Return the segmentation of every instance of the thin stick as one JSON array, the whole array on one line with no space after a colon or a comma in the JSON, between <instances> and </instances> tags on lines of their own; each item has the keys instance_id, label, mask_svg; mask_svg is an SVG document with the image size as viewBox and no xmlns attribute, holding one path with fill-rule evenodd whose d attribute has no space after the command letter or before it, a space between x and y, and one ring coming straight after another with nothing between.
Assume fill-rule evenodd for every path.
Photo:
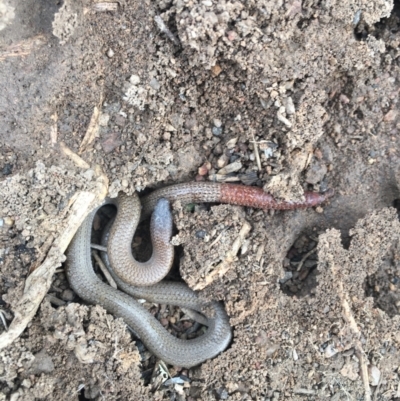
<instances>
[{"instance_id":1,"label":"thin stick","mask_svg":"<svg viewBox=\"0 0 400 401\"><path fill-rule=\"evenodd\" d=\"M93 251L92 254L103 274L107 280L110 285L111 286L116 289L117 289L117 285L116 283L110 274L107 268L100 257L97 252Z\"/></svg>"},{"instance_id":2,"label":"thin stick","mask_svg":"<svg viewBox=\"0 0 400 401\"><path fill-rule=\"evenodd\" d=\"M371 401L371 389L369 384L368 369L367 362L365 358L364 353L360 339L361 335L347 299L345 293L339 270L336 266L332 260L332 272L336 279L338 290L338 294L340 298L342 306L344 319L349 325L351 329L356 335L355 345L355 349L356 355L359 361L360 367L361 376L364 387L365 393L365 401Z\"/></svg>"},{"instance_id":3,"label":"thin stick","mask_svg":"<svg viewBox=\"0 0 400 401\"><path fill-rule=\"evenodd\" d=\"M154 20L156 23L161 32L165 34L175 45L180 46L180 44L178 40L175 36L169 29L164 22L161 17L157 15L157 16L154 17Z\"/></svg>"},{"instance_id":4,"label":"thin stick","mask_svg":"<svg viewBox=\"0 0 400 401\"><path fill-rule=\"evenodd\" d=\"M261 163L260 157L259 154L258 145L256 141L255 142L254 132L252 132L252 135L253 141L252 141L254 145L254 152L257 164L258 169L260 172L262 168Z\"/></svg>"},{"instance_id":5,"label":"thin stick","mask_svg":"<svg viewBox=\"0 0 400 401\"><path fill-rule=\"evenodd\" d=\"M95 249L103 252L107 252L107 247L100 245L94 244L92 244L90 245L92 249Z\"/></svg>"},{"instance_id":6,"label":"thin stick","mask_svg":"<svg viewBox=\"0 0 400 401\"><path fill-rule=\"evenodd\" d=\"M93 192L81 191L74 194L70 200L63 224L59 231L60 235L54 241L45 259L41 265L27 277L23 295L14 308L14 318L10 324L8 331L0 334L0 350L8 346L21 335L38 310L40 304L47 293L52 283L54 273L65 259L64 253L76 232L88 214L103 201L108 191L108 180L99 167L95 167L96 179L97 185ZM72 157L72 160L83 160L76 154L77 158ZM49 217L49 222L53 221Z\"/></svg>"},{"instance_id":7,"label":"thin stick","mask_svg":"<svg viewBox=\"0 0 400 401\"><path fill-rule=\"evenodd\" d=\"M0 318L6 331L8 331L8 328L7 323L5 318L5 314L3 310L0 309Z\"/></svg>"},{"instance_id":8,"label":"thin stick","mask_svg":"<svg viewBox=\"0 0 400 401\"><path fill-rule=\"evenodd\" d=\"M317 251L317 247L315 247L315 248L306 253L303 257L299 263L298 268L297 266L297 271L300 271L306 259L311 255Z\"/></svg>"}]
</instances>

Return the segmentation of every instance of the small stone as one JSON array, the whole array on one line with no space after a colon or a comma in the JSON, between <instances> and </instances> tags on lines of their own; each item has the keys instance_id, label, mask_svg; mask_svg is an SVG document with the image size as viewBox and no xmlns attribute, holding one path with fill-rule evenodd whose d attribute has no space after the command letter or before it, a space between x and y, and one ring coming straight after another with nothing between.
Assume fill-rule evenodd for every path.
<instances>
[{"instance_id":1,"label":"small stone","mask_svg":"<svg viewBox=\"0 0 400 401\"><path fill-rule=\"evenodd\" d=\"M238 36L236 32L232 30L230 31L228 31L227 36L228 40L232 41L236 40Z\"/></svg>"},{"instance_id":2,"label":"small stone","mask_svg":"<svg viewBox=\"0 0 400 401\"><path fill-rule=\"evenodd\" d=\"M198 174L201 176L203 176L207 174L209 170L205 164L202 165L202 166L198 168Z\"/></svg>"},{"instance_id":3,"label":"small stone","mask_svg":"<svg viewBox=\"0 0 400 401\"><path fill-rule=\"evenodd\" d=\"M185 120L184 127L189 130L196 130L197 128L197 120L195 116L190 116Z\"/></svg>"},{"instance_id":4,"label":"small stone","mask_svg":"<svg viewBox=\"0 0 400 401\"><path fill-rule=\"evenodd\" d=\"M149 84L154 90L158 91L160 89L161 85L157 79L156 78L152 78L149 83Z\"/></svg>"},{"instance_id":5,"label":"small stone","mask_svg":"<svg viewBox=\"0 0 400 401\"><path fill-rule=\"evenodd\" d=\"M291 97L287 97L289 98L286 98L286 102L285 107L286 113L289 115L295 114L295 107L293 101Z\"/></svg>"},{"instance_id":6,"label":"small stone","mask_svg":"<svg viewBox=\"0 0 400 401\"><path fill-rule=\"evenodd\" d=\"M385 122L389 122L393 121L396 117L397 115L397 111L392 109L392 110L389 111L383 118L383 119Z\"/></svg>"},{"instance_id":7,"label":"small stone","mask_svg":"<svg viewBox=\"0 0 400 401\"><path fill-rule=\"evenodd\" d=\"M13 219L9 217L6 217L2 220L4 220L4 223L5 225L10 227L14 225L14 221Z\"/></svg>"},{"instance_id":8,"label":"small stone","mask_svg":"<svg viewBox=\"0 0 400 401\"><path fill-rule=\"evenodd\" d=\"M325 348L324 353L326 358L330 358L338 353L337 349L331 344L330 344Z\"/></svg>"},{"instance_id":9,"label":"small stone","mask_svg":"<svg viewBox=\"0 0 400 401\"><path fill-rule=\"evenodd\" d=\"M5 175L10 175L12 172L13 166L14 165L10 163L6 163L2 169L2 174Z\"/></svg>"},{"instance_id":10,"label":"small stone","mask_svg":"<svg viewBox=\"0 0 400 401\"><path fill-rule=\"evenodd\" d=\"M371 387L372 386L376 386L379 384L381 376L381 372L380 371L376 366L372 365L371 364L368 368L369 379Z\"/></svg>"},{"instance_id":11,"label":"small stone","mask_svg":"<svg viewBox=\"0 0 400 401\"><path fill-rule=\"evenodd\" d=\"M42 373L52 373L55 368L54 364L51 357L47 354L45 350L43 348L43 350L36 354L33 362L29 369L29 374L36 375L38 375Z\"/></svg>"},{"instance_id":12,"label":"small stone","mask_svg":"<svg viewBox=\"0 0 400 401\"><path fill-rule=\"evenodd\" d=\"M326 165L318 161L314 163L313 163L307 172L306 177L306 182L314 185L321 181L326 174L327 173L327 169Z\"/></svg>"},{"instance_id":13,"label":"small stone","mask_svg":"<svg viewBox=\"0 0 400 401\"><path fill-rule=\"evenodd\" d=\"M318 149L318 148L314 150L314 154L317 159L320 160L323 158L323 155L320 149Z\"/></svg>"},{"instance_id":14,"label":"small stone","mask_svg":"<svg viewBox=\"0 0 400 401\"><path fill-rule=\"evenodd\" d=\"M167 318L164 318L160 319L160 322L163 327L167 327L169 323L169 320Z\"/></svg>"},{"instance_id":15,"label":"small stone","mask_svg":"<svg viewBox=\"0 0 400 401\"><path fill-rule=\"evenodd\" d=\"M293 276L293 272L291 271L285 271L285 274L283 278L279 279L279 281L282 285L283 284L290 280Z\"/></svg>"},{"instance_id":16,"label":"small stone","mask_svg":"<svg viewBox=\"0 0 400 401\"><path fill-rule=\"evenodd\" d=\"M115 122L117 126L122 127L124 127L126 124L126 118L121 115L117 115L115 118Z\"/></svg>"},{"instance_id":17,"label":"small stone","mask_svg":"<svg viewBox=\"0 0 400 401\"><path fill-rule=\"evenodd\" d=\"M24 379L21 383L22 386L29 389L30 387L31 389L32 384L31 380L27 379Z\"/></svg>"},{"instance_id":18,"label":"small stone","mask_svg":"<svg viewBox=\"0 0 400 401\"><path fill-rule=\"evenodd\" d=\"M114 55L115 54L113 50L110 48L107 52L107 56L110 58L112 58Z\"/></svg>"},{"instance_id":19,"label":"small stone","mask_svg":"<svg viewBox=\"0 0 400 401\"><path fill-rule=\"evenodd\" d=\"M237 144L238 138L236 138L238 137L230 139L226 144L226 148L228 149L232 149L235 148L236 144Z\"/></svg>"},{"instance_id":20,"label":"small stone","mask_svg":"<svg viewBox=\"0 0 400 401\"><path fill-rule=\"evenodd\" d=\"M169 132L175 132L176 130L176 129L173 125L169 124L165 124L164 129Z\"/></svg>"},{"instance_id":21,"label":"small stone","mask_svg":"<svg viewBox=\"0 0 400 401\"><path fill-rule=\"evenodd\" d=\"M351 101L350 100L346 95L342 94L341 94L339 98L342 103L347 104Z\"/></svg>"},{"instance_id":22,"label":"small stone","mask_svg":"<svg viewBox=\"0 0 400 401\"><path fill-rule=\"evenodd\" d=\"M127 179L122 179L121 184L124 188L127 188L129 184Z\"/></svg>"},{"instance_id":23,"label":"small stone","mask_svg":"<svg viewBox=\"0 0 400 401\"><path fill-rule=\"evenodd\" d=\"M197 230L195 234L197 238L202 239L204 239L206 235L207 234L205 230Z\"/></svg>"},{"instance_id":24,"label":"small stone","mask_svg":"<svg viewBox=\"0 0 400 401\"><path fill-rule=\"evenodd\" d=\"M136 85L140 83L140 77L137 75L132 75L129 80L133 85Z\"/></svg>"},{"instance_id":25,"label":"small stone","mask_svg":"<svg viewBox=\"0 0 400 401\"><path fill-rule=\"evenodd\" d=\"M229 164L223 168L218 171L218 174L226 175L232 173L232 172L236 172L240 170L243 167L241 162L240 161L236 161L233 163Z\"/></svg>"},{"instance_id":26,"label":"small stone","mask_svg":"<svg viewBox=\"0 0 400 401\"><path fill-rule=\"evenodd\" d=\"M211 68L211 72L214 77L216 77L222 72L222 68L218 65L216 65Z\"/></svg>"},{"instance_id":27,"label":"small stone","mask_svg":"<svg viewBox=\"0 0 400 401\"><path fill-rule=\"evenodd\" d=\"M193 323L189 321L185 321L184 320L183 325L184 330L186 330L192 327L193 325Z\"/></svg>"},{"instance_id":28,"label":"small stone","mask_svg":"<svg viewBox=\"0 0 400 401\"><path fill-rule=\"evenodd\" d=\"M109 153L119 146L123 143L120 139L120 136L118 132L109 132L104 136L104 140L100 143L105 153Z\"/></svg>"},{"instance_id":29,"label":"small stone","mask_svg":"<svg viewBox=\"0 0 400 401\"><path fill-rule=\"evenodd\" d=\"M217 165L219 169L220 169L224 167L228 164L229 160L229 157L225 154L223 154L217 161Z\"/></svg>"},{"instance_id":30,"label":"small stone","mask_svg":"<svg viewBox=\"0 0 400 401\"><path fill-rule=\"evenodd\" d=\"M317 213L322 214L324 210L321 206L317 206L315 209L315 210Z\"/></svg>"},{"instance_id":31,"label":"small stone","mask_svg":"<svg viewBox=\"0 0 400 401\"><path fill-rule=\"evenodd\" d=\"M21 234L22 234L23 237L28 237L30 235L30 231L26 229L24 229Z\"/></svg>"},{"instance_id":32,"label":"small stone","mask_svg":"<svg viewBox=\"0 0 400 401\"><path fill-rule=\"evenodd\" d=\"M175 324L176 322L176 318L172 316L172 317L169 318L169 320L171 324Z\"/></svg>"},{"instance_id":33,"label":"small stone","mask_svg":"<svg viewBox=\"0 0 400 401\"><path fill-rule=\"evenodd\" d=\"M272 99L274 99L280 94L276 91L274 90L272 91L271 91L270 95Z\"/></svg>"},{"instance_id":34,"label":"small stone","mask_svg":"<svg viewBox=\"0 0 400 401\"><path fill-rule=\"evenodd\" d=\"M89 182L92 181L95 175L95 173L93 169L88 169L81 173L81 175L85 180Z\"/></svg>"},{"instance_id":35,"label":"small stone","mask_svg":"<svg viewBox=\"0 0 400 401\"><path fill-rule=\"evenodd\" d=\"M110 115L106 113L101 113L99 119L99 125L105 127L107 126L110 118Z\"/></svg>"},{"instance_id":36,"label":"small stone","mask_svg":"<svg viewBox=\"0 0 400 401\"><path fill-rule=\"evenodd\" d=\"M213 135L218 137L219 136L221 135L223 130L221 129L223 128L219 127L214 126L212 129L212 133Z\"/></svg>"},{"instance_id":37,"label":"small stone","mask_svg":"<svg viewBox=\"0 0 400 401\"><path fill-rule=\"evenodd\" d=\"M213 125L218 128L220 128L222 125L222 121L218 119L213 119Z\"/></svg>"},{"instance_id":38,"label":"small stone","mask_svg":"<svg viewBox=\"0 0 400 401\"><path fill-rule=\"evenodd\" d=\"M61 293L61 299L68 302L72 301L74 298L74 292L68 288Z\"/></svg>"}]
</instances>

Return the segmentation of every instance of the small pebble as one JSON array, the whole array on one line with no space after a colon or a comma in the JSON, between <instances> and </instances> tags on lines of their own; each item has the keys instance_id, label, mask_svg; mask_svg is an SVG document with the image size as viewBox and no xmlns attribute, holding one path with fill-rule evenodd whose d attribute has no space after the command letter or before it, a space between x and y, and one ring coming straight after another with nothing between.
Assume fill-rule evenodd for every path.
<instances>
[{"instance_id":1,"label":"small pebble","mask_svg":"<svg viewBox=\"0 0 400 401\"><path fill-rule=\"evenodd\" d=\"M212 133L213 135L218 137L219 136L221 135L223 130L221 129L223 128L219 127L214 126L212 129Z\"/></svg>"},{"instance_id":2,"label":"small pebble","mask_svg":"<svg viewBox=\"0 0 400 401\"><path fill-rule=\"evenodd\" d=\"M319 160L321 160L323 157L322 151L320 149L316 148L314 151L314 153L315 157Z\"/></svg>"},{"instance_id":3,"label":"small pebble","mask_svg":"<svg viewBox=\"0 0 400 401\"><path fill-rule=\"evenodd\" d=\"M222 68L218 65L216 65L211 68L211 72L214 77L216 77L222 72Z\"/></svg>"},{"instance_id":4,"label":"small pebble","mask_svg":"<svg viewBox=\"0 0 400 401\"><path fill-rule=\"evenodd\" d=\"M223 154L217 161L217 165L219 169L220 169L224 167L228 164L229 160L229 157L225 154Z\"/></svg>"},{"instance_id":5,"label":"small pebble","mask_svg":"<svg viewBox=\"0 0 400 401\"><path fill-rule=\"evenodd\" d=\"M331 344L330 344L325 348L324 353L326 358L330 358L338 353L337 349Z\"/></svg>"},{"instance_id":6,"label":"small pebble","mask_svg":"<svg viewBox=\"0 0 400 401\"><path fill-rule=\"evenodd\" d=\"M372 365L371 365L368 367L369 379L371 386L376 386L379 384L381 376L381 372L380 371L376 366Z\"/></svg>"},{"instance_id":7,"label":"small pebble","mask_svg":"<svg viewBox=\"0 0 400 401\"><path fill-rule=\"evenodd\" d=\"M198 168L198 173L200 176L204 176L208 174L209 169L207 164L206 163L204 164Z\"/></svg>"},{"instance_id":8,"label":"small pebble","mask_svg":"<svg viewBox=\"0 0 400 401\"><path fill-rule=\"evenodd\" d=\"M193 325L193 323L189 321L184 321L183 323L183 327L185 330L191 328Z\"/></svg>"},{"instance_id":9,"label":"small pebble","mask_svg":"<svg viewBox=\"0 0 400 401\"><path fill-rule=\"evenodd\" d=\"M21 384L24 387L29 389L32 385L32 384L31 380L27 379L24 379Z\"/></svg>"},{"instance_id":10,"label":"small pebble","mask_svg":"<svg viewBox=\"0 0 400 401\"><path fill-rule=\"evenodd\" d=\"M274 90L272 91L271 91L270 95L272 99L274 99L280 94L276 91Z\"/></svg>"},{"instance_id":11,"label":"small pebble","mask_svg":"<svg viewBox=\"0 0 400 401\"><path fill-rule=\"evenodd\" d=\"M340 101L345 104L347 104L351 101L350 100L346 95L342 94L339 97Z\"/></svg>"},{"instance_id":12,"label":"small pebble","mask_svg":"<svg viewBox=\"0 0 400 401\"><path fill-rule=\"evenodd\" d=\"M10 175L12 173L13 165L10 163L6 163L2 169L1 173L4 175Z\"/></svg>"},{"instance_id":13,"label":"small pebble","mask_svg":"<svg viewBox=\"0 0 400 401\"><path fill-rule=\"evenodd\" d=\"M280 283L283 284L290 280L293 276L293 272L291 271L286 271L284 277L280 279L279 280Z\"/></svg>"},{"instance_id":14,"label":"small pebble","mask_svg":"<svg viewBox=\"0 0 400 401\"><path fill-rule=\"evenodd\" d=\"M74 298L74 292L68 288L61 293L61 298L65 301L69 302L73 300Z\"/></svg>"},{"instance_id":15,"label":"small pebble","mask_svg":"<svg viewBox=\"0 0 400 401\"><path fill-rule=\"evenodd\" d=\"M285 109L287 114L290 115L295 114L295 107L293 101L291 97L287 97L289 98L286 98L286 102Z\"/></svg>"},{"instance_id":16,"label":"small pebble","mask_svg":"<svg viewBox=\"0 0 400 401\"><path fill-rule=\"evenodd\" d=\"M230 173L239 171L242 167L242 163L238 160L234 162L230 164L229 164L223 168L218 171L218 174L226 175Z\"/></svg>"},{"instance_id":17,"label":"small pebble","mask_svg":"<svg viewBox=\"0 0 400 401\"><path fill-rule=\"evenodd\" d=\"M150 81L149 85L155 90L158 91L160 89L161 85L157 79L156 78L152 78Z\"/></svg>"},{"instance_id":18,"label":"small pebble","mask_svg":"<svg viewBox=\"0 0 400 401\"><path fill-rule=\"evenodd\" d=\"M238 35L237 34L235 31L229 31L227 34L228 40L232 41L236 40Z\"/></svg>"},{"instance_id":19,"label":"small pebble","mask_svg":"<svg viewBox=\"0 0 400 401\"><path fill-rule=\"evenodd\" d=\"M393 121L396 117L397 115L397 111L392 109L393 110L391 110L385 115L383 119L385 122L389 122Z\"/></svg>"},{"instance_id":20,"label":"small pebble","mask_svg":"<svg viewBox=\"0 0 400 401\"><path fill-rule=\"evenodd\" d=\"M218 128L222 127L222 123L221 120L217 119L213 119L213 125Z\"/></svg>"},{"instance_id":21,"label":"small pebble","mask_svg":"<svg viewBox=\"0 0 400 401\"><path fill-rule=\"evenodd\" d=\"M107 52L107 56L110 58L112 58L114 55L115 54L113 50L110 48Z\"/></svg>"},{"instance_id":22,"label":"small pebble","mask_svg":"<svg viewBox=\"0 0 400 401\"><path fill-rule=\"evenodd\" d=\"M161 321L159 322L163 325L161 326L167 327L169 324L169 320L167 318L163 318L159 320Z\"/></svg>"},{"instance_id":23,"label":"small pebble","mask_svg":"<svg viewBox=\"0 0 400 401\"><path fill-rule=\"evenodd\" d=\"M140 77L137 75L132 75L129 80L133 85L136 85L140 83Z\"/></svg>"},{"instance_id":24,"label":"small pebble","mask_svg":"<svg viewBox=\"0 0 400 401\"><path fill-rule=\"evenodd\" d=\"M121 184L124 188L127 188L129 184L127 179L122 179Z\"/></svg>"},{"instance_id":25,"label":"small pebble","mask_svg":"<svg viewBox=\"0 0 400 401\"><path fill-rule=\"evenodd\" d=\"M315 209L315 210L317 213L322 214L324 210L321 206L317 206Z\"/></svg>"},{"instance_id":26,"label":"small pebble","mask_svg":"<svg viewBox=\"0 0 400 401\"><path fill-rule=\"evenodd\" d=\"M202 239L204 239L206 235L206 231L204 230L197 230L195 234L197 238Z\"/></svg>"}]
</instances>

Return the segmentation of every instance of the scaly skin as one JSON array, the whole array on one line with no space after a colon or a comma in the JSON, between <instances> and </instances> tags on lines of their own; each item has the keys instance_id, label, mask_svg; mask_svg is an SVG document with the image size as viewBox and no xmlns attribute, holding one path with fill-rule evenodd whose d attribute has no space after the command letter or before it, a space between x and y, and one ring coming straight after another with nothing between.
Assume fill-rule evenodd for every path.
<instances>
[{"instance_id":1,"label":"scaly skin","mask_svg":"<svg viewBox=\"0 0 400 401\"><path fill-rule=\"evenodd\" d=\"M278 201L259 188L228 184L201 182L194 182L175 185L158 190L142 199L142 219L149 216L154 209L151 225L153 248L153 255L150 263L140 264L133 259L130 250L131 241L140 217L140 203L137 197L118 196L117 202L108 199L105 203L117 204L118 211L117 218L110 232L110 242L108 246L108 254L112 267L111 271L119 286L124 292L117 290L102 282L94 272L91 259L90 240L93 220L98 208L87 217L72 241L67 254L67 276L71 286L80 297L90 303L100 305L116 316L121 317L136 332L148 349L161 359L173 365L190 368L214 357L225 350L231 339L232 335L228 317L222 305L216 302L207 303L199 299L195 293L182 283L162 282L149 286L166 275L171 265L170 255L173 250L169 243L171 234L172 220L167 200L171 201L180 200L187 203L198 202L227 203L258 208L288 210L318 205L333 195L333 191L329 189L325 194L305 193L305 200L301 202ZM135 300L127 294L154 302L174 305L204 312L207 307L211 310L206 334L192 340L183 340L175 338L164 329L160 323ZM140 277L134 277L132 282L146 287L139 288L126 283L121 277L132 278L129 271L132 267ZM124 221L130 218L130 224ZM114 273L117 267L118 274Z\"/></svg>"},{"instance_id":2,"label":"scaly skin","mask_svg":"<svg viewBox=\"0 0 400 401\"><path fill-rule=\"evenodd\" d=\"M315 206L322 203L334 195L334 191L331 189L322 194L311 192L304 192L304 201L295 202L289 201L279 201L259 187L254 187L234 184L207 182L190 182L188 183L176 184L153 191L150 195L145 196L141 200L143 206L141 219L145 219L150 215L156 204L158 199L165 198L171 202L179 200L183 203L223 203L256 208L265 209L290 210Z\"/></svg>"},{"instance_id":3,"label":"scaly skin","mask_svg":"<svg viewBox=\"0 0 400 401\"><path fill-rule=\"evenodd\" d=\"M159 321L132 297L106 284L99 279L94 272L91 259L90 241L93 219L98 209L95 209L85 220L77 232L67 252L67 276L73 290L83 299L92 304L99 304L112 314L123 318L126 324L132 328L150 351L165 362L172 365L190 368L216 356L228 346L232 336L228 317L222 305L216 302L210 304L213 314L208 319L208 329L205 334L195 339L189 340L178 339L172 335L161 325ZM202 311L207 304L197 299L196 294L183 284L177 283L165 284L160 283L153 287L145 287L137 292L135 296L144 297L150 293L154 302L167 303Z\"/></svg>"}]
</instances>

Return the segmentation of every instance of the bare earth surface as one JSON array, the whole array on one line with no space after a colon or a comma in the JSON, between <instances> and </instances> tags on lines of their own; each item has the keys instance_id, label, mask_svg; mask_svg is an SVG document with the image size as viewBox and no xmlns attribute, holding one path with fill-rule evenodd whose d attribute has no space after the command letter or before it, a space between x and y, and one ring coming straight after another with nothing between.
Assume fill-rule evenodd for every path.
<instances>
[{"instance_id":1,"label":"bare earth surface","mask_svg":"<svg viewBox=\"0 0 400 401\"><path fill-rule=\"evenodd\" d=\"M230 0L151 0L102 3L91 1L0 0L0 315L0 400L269 400L400 400L400 224L396 207L400 206L400 5L398 1ZM163 376L161 366L127 330L122 320L107 314L101 307L85 305L70 289L63 270L63 252L83 217L102 197L145 190L189 180L215 180L257 185L283 199L300 199L304 190L322 191L331 186L337 192L330 202L314 209L274 213L225 205L173 205L175 228L173 242L177 246L175 272L203 296L224 301L233 329L233 342L223 354L191 370L167 366ZM147 305L170 331L185 337L195 324L175 308Z\"/></svg>"}]
</instances>

